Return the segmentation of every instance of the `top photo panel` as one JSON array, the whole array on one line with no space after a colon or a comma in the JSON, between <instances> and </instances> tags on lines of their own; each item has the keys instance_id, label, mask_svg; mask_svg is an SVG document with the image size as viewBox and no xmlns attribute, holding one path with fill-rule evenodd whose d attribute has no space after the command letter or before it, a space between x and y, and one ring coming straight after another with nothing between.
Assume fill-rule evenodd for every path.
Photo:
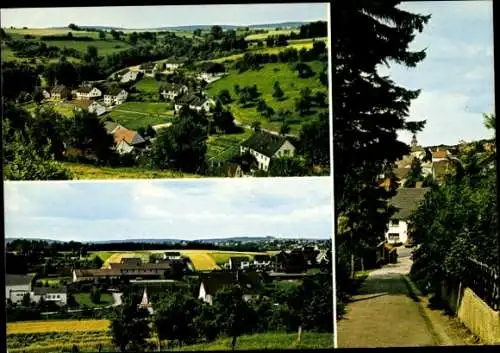
<instances>
[{"instance_id":1,"label":"top photo panel","mask_svg":"<svg viewBox=\"0 0 500 353\"><path fill-rule=\"evenodd\" d=\"M280 4L90 7L2 9L1 24L3 158L4 180L59 180L181 178L330 176L330 96L329 3Z\"/></svg>"}]
</instances>

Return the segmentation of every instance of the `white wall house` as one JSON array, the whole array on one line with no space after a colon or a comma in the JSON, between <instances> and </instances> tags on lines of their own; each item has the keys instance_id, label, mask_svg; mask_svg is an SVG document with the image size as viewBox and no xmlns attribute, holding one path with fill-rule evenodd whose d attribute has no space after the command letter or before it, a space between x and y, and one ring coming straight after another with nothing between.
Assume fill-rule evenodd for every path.
<instances>
[{"instance_id":1,"label":"white wall house","mask_svg":"<svg viewBox=\"0 0 500 353\"><path fill-rule=\"evenodd\" d=\"M166 85L161 93L161 94L164 98L169 100L173 100L177 97L187 92L188 90L187 86L183 85Z\"/></svg>"},{"instance_id":2,"label":"white wall house","mask_svg":"<svg viewBox=\"0 0 500 353\"><path fill-rule=\"evenodd\" d=\"M405 244L412 241L408 222L410 216L419 206L420 202L424 199L425 195L429 190L429 188L405 188L403 187L398 190L396 195L390 200L390 204L397 209L396 213L392 216L387 228L385 236L386 240L389 244Z\"/></svg>"},{"instance_id":3,"label":"white wall house","mask_svg":"<svg viewBox=\"0 0 500 353\"><path fill-rule=\"evenodd\" d=\"M139 72L137 71L129 71L123 75L120 80L120 82L125 83L132 81L138 80L137 79Z\"/></svg>"},{"instance_id":4,"label":"white wall house","mask_svg":"<svg viewBox=\"0 0 500 353\"><path fill-rule=\"evenodd\" d=\"M6 286L5 288L6 292L5 296L6 300L9 299L14 303L20 303L25 295L27 293L31 293L32 289L32 285L34 277L33 275L16 275L6 274Z\"/></svg>"},{"instance_id":5,"label":"white wall house","mask_svg":"<svg viewBox=\"0 0 500 353\"><path fill-rule=\"evenodd\" d=\"M276 158L294 155L296 149L286 138L263 131L259 131L254 133L251 137L240 145L240 155L248 152L256 158L259 170L268 171L270 163L272 158Z\"/></svg>"},{"instance_id":6,"label":"white wall house","mask_svg":"<svg viewBox=\"0 0 500 353\"><path fill-rule=\"evenodd\" d=\"M123 89L112 89L104 95L104 104L107 106L115 105L119 105L125 102L128 96L128 92Z\"/></svg>"},{"instance_id":7,"label":"white wall house","mask_svg":"<svg viewBox=\"0 0 500 353\"><path fill-rule=\"evenodd\" d=\"M98 117L106 112L106 108L102 105L95 101L85 100L81 100L74 103L75 105L75 110L79 111L83 110L87 110L91 113L95 113Z\"/></svg>"},{"instance_id":8,"label":"white wall house","mask_svg":"<svg viewBox=\"0 0 500 353\"><path fill-rule=\"evenodd\" d=\"M188 106L189 108L198 112L204 111L209 112L211 108L216 104L212 99L203 99L193 95L184 95L175 103L174 108L175 112L177 113L181 110L183 106Z\"/></svg>"},{"instance_id":9,"label":"white wall house","mask_svg":"<svg viewBox=\"0 0 500 353\"><path fill-rule=\"evenodd\" d=\"M67 293L64 287L60 289L47 287L35 287L31 294L31 300L37 303L42 299L46 302L53 302L57 304L62 306L67 304Z\"/></svg>"},{"instance_id":10,"label":"white wall house","mask_svg":"<svg viewBox=\"0 0 500 353\"><path fill-rule=\"evenodd\" d=\"M165 65L165 69L170 71L175 70L183 66L183 63L181 62L177 62L171 61L173 62L166 62Z\"/></svg>"},{"instance_id":11,"label":"white wall house","mask_svg":"<svg viewBox=\"0 0 500 353\"><path fill-rule=\"evenodd\" d=\"M45 99L49 99L51 97L50 93L46 90L44 90L46 89L42 90L42 94L44 98Z\"/></svg>"},{"instance_id":12,"label":"white wall house","mask_svg":"<svg viewBox=\"0 0 500 353\"><path fill-rule=\"evenodd\" d=\"M77 99L86 100L94 99L102 96L102 93L98 88L94 87L93 88L89 87L82 87L78 89L75 91Z\"/></svg>"}]
</instances>

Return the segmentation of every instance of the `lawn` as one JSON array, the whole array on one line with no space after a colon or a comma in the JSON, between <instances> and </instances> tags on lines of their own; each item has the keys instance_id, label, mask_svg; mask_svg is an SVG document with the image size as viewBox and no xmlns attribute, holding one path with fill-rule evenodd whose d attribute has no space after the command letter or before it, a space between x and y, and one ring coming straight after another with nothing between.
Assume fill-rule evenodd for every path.
<instances>
[{"instance_id":1,"label":"lawn","mask_svg":"<svg viewBox=\"0 0 500 353\"><path fill-rule=\"evenodd\" d=\"M297 333L289 333L273 332L249 335L238 337L236 345L236 349L240 350L265 349L306 349L333 348L333 333L314 333L305 331L302 335L302 340L301 344L297 344ZM231 350L231 338L222 338L212 342L208 343L184 346L174 350L189 351L196 351L201 350L205 351L216 350Z\"/></svg>"},{"instance_id":2,"label":"lawn","mask_svg":"<svg viewBox=\"0 0 500 353\"><path fill-rule=\"evenodd\" d=\"M111 305L115 302L111 294L107 293L101 293L100 301L99 305L92 302L91 298L90 293L82 292L80 293L74 293L73 295L77 303L78 302L79 303L81 307L86 306L90 308L105 306Z\"/></svg>"},{"instance_id":3,"label":"lawn","mask_svg":"<svg viewBox=\"0 0 500 353\"><path fill-rule=\"evenodd\" d=\"M313 93L319 90L327 93L327 89L320 82L317 74L311 78L303 79L298 78L297 73L286 63L270 63L264 65L262 69L258 71L254 71L250 70L240 74L235 70L231 69L228 75L210 85L208 92L210 96L215 96L221 89L228 89L233 99L238 99L233 87L237 84L241 87L257 84L257 88L261 94L261 98L276 111L280 109L288 110L293 113L295 112L295 98L299 97L301 88L309 87ZM236 102L232 102L230 107L236 119L246 125L249 125L256 120L260 121L263 128L278 131L282 122L272 122L265 118L257 111L255 107L243 108ZM281 101L277 101L272 97L274 81L278 81L285 95L285 99ZM301 118L292 113L294 120L290 122L291 129L291 133L297 133L302 123L308 120L308 117ZM308 63L316 73L320 72L325 64L318 61Z\"/></svg>"},{"instance_id":4,"label":"lawn","mask_svg":"<svg viewBox=\"0 0 500 353\"><path fill-rule=\"evenodd\" d=\"M33 36L66 35L71 32L74 37L78 36L91 37L95 39L99 37L97 32L81 31L74 31L67 28L33 28L23 29L18 28L14 29L5 29L6 33L12 37L22 37L27 34Z\"/></svg>"},{"instance_id":5,"label":"lawn","mask_svg":"<svg viewBox=\"0 0 500 353\"><path fill-rule=\"evenodd\" d=\"M158 81L153 78L149 77L145 77L138 82L133 86L139 91L153 93L158 94L158 91L162 83L161 81Z\"/></svg>"},{"instance_id":6,"label":"lawn","mask_svg":"<svg viewBox=\"0 0 500 353\"><path fill-rule=\"evenodd\" d=\"M241 133L236 134L218 135L213 135L209 137L207 144L207 160L226 160L230 158L234 155L238 155L240 150L239 146L241 142L249 137L253 132L249 129L245 129L245 131Z\"/></svg>"},{"instance_id":7,"label":"lawn","mask_svg":"<svg viewBox=\"0 0 500 353\"><path fill-rule=\"evenodd\" d=\"M169 170L151 170L135 167L125 167L121 168L105 167L99 167L87 164L67 162L61 162L61 164L72 172L75 180L96 179L144 179L185 178L189 177L194 178L199 178L199 175L185 173Z\"/></svg>"},{"instance_id":8,"label":"lawn","mask_svg":"<svg viewBox=\"0 0 500 353\"><path fill-rule=\"evenodd\" d=\"M136 130L141 127L145 128L149 125L153 126L159 124L163 124L171 121L173 117L172 107L170 103L156 102L126 102L116 107L103 117L110 117L117 122L129 129Z\"/></svg>"}]
</instances>

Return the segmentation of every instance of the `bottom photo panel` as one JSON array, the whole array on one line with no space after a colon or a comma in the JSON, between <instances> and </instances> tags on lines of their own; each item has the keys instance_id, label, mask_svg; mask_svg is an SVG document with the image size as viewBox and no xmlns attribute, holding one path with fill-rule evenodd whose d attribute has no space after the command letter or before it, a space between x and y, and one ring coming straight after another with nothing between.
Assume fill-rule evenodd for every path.
<instances>
[{"instance_id":1,"label":"bottom photo panel","mask_svg":"<svg viewBox=\"0 0 500 353\"><path fill-rule=\"evenodd\" d=\"M4 182L6 268L6 338L8 352L122 352L182 350L319 349L334 348L334 298L332 267L332 238L333 228L332 185L330 178L275 178L93 182Z\"/></svg>"}]
</instances>

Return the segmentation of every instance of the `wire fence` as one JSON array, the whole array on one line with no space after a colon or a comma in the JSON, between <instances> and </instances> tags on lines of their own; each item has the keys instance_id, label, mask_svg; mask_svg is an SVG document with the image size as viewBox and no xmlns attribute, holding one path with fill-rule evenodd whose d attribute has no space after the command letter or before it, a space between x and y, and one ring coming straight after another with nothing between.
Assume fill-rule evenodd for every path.
<instances>
[{"instance_id":1,"label":"wire fence","mask_svg":"<svg viewBox=\"0 0 500 353\"><path fill-rule=\"evenodd\" d=\"M468 258L468 270L462 279L463 284L471 289L494 310L496 311L500 310L500 272L499 268L492 267L485 264L472 258Z\"/></svg>"}]
</instances>

